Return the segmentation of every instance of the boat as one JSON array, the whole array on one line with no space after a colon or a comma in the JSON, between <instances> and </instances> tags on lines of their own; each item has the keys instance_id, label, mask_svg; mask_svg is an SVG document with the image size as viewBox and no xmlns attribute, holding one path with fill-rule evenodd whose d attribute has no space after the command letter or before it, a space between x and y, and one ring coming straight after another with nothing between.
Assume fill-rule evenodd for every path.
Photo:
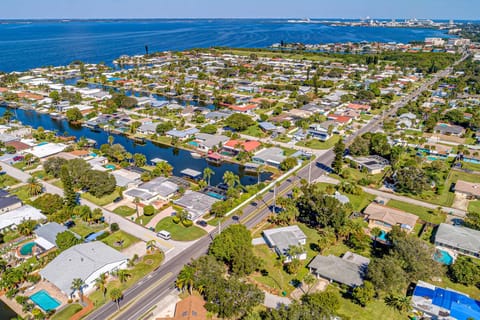
<instances>
[{"instance_id":1,"label":"boat","mask_svg":"<svg viewBox=\"0 0 480 320\"><path fill-rule=\"evenodd\" d=\"M196 159L200 159L202 156L201 154L194 152L192 152L190 153L192 157Z\"/></svg>"},{"instance_id":2,"label":"boat","mask_svg":"<svg viewBox=\"0 0 480 320\"><path fill-rule=\"evenodd\" d=\"M288 23L310 23L312 22L310 18L302 18L304 19L294 20L287 20Z\"/></svg>"},{"instance_id":3,"label":"boat","mask_svg":"<svg viewBox=\"0 0 480 320\"><path fill-rule=\"evenodd\" d=\"M50 113L50 116L52 119L59 120L64 118L64 116L58 113Z\"/></svg>"}]
</instances>

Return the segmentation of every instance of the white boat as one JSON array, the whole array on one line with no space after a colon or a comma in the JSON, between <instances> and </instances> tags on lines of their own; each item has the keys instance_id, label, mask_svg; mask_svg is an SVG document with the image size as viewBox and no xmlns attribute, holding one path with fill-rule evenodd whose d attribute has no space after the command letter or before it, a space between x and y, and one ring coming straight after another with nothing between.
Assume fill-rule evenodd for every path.
<instances>
[{"instance_id":1,"label":"white boat","mask_svg":"<svg viewBox=\"0 0 480 320\"><path fill-rule=\"evenodd\" d=\"M192 152L190 153L193 158L197 159L201 158L201 154L194 152Z\"/></svg>"}]
</instances>

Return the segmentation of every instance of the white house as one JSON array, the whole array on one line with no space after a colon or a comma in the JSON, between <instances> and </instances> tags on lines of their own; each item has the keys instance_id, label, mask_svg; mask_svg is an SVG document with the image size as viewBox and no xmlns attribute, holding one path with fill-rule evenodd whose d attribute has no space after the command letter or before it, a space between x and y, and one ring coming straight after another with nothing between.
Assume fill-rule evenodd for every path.
<instances>
[{"instance_id":1,"label":"white house","mask_svg":"<svg viewBox=\"0 0 480 320\"><path fill-rule=\"evenodd\" d=\"M277 254L281 257L284 257L284 262L290 262L294 259L304 260L308 257L306 251L303 247L306 243L307 236L303 232L297 225L293 225L293 226L271 229L263 231L263 236L267 245L274 249ZM300 247L302 252L294 256L290 256L290 247Z\"/></svg>"}]
</instances>

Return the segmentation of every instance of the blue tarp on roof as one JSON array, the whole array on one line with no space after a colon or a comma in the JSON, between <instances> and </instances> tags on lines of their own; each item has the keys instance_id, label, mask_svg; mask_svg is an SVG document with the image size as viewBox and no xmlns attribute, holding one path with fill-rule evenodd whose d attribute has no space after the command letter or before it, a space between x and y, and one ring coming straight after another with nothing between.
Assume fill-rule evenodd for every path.
<instances>
[{"instance_id":1,"label":"blue tarp on roof","mask_svg":"<svg viewBox=\"0 0 480 320\"><path fill-rule=\"evenodd\" d=\"M432 299L432 304L443 308L449 310L451 316L459 320L466 320L469 318L480 319L480 302L473 299L463 294L453 291L437 287L433 290L425 287L417 286L414 291L413 295Z\"/></svg>"}]
</instances>

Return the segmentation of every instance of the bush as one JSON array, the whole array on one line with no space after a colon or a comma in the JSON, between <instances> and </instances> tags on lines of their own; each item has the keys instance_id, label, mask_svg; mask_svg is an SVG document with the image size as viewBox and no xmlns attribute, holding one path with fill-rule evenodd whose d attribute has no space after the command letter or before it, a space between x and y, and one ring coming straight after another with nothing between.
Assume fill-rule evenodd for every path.
<instances>
[{"instance_id":1,"label":"bush","mask_svg":"<svg viewBox=\"0 0 480 320\"><path fill-rule=\"evenodd\" d=\"M186 228L187 226L187 228L192 226L193 225L193 221L188 219L184 220L183 219L182 223Z\"/></svg>"},{"instance_id":2,"label":"bush","mask_svg":"<svg viewBox=\"0 0 480 320\"><path fill-rule=\"evenodd\" d=\"M143 212L145 216L152 216L155 212L155 208L151 205L147 205L149 206L145 206Z\"/></svg>"},{"instance_id":3,"label":"bush","mask_svg":"<svg viewBox=\"0 0 480 320\"><path fill-rule=\"evenodd\" d=\"M173 223L177 224L180 223L180 219L181 220L178 216L174 216L172 219Z\"/></svg>"},{"instance_id":4,"label":"bush","mask_svg":"<svg viewBox=\"0 0 480 320\"><path fill-rule=\"evenodd\" d=\"M112 223L110 226L110 228L111 232L115 232L120 230L120 228L118 224L119 223Z\"/></svg>"}]
</instances>

